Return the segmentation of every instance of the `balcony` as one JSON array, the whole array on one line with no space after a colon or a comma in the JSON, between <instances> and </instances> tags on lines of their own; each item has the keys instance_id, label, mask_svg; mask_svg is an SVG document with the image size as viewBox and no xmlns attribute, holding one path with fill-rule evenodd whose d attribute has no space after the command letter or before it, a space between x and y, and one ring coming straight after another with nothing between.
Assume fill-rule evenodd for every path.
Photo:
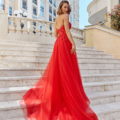
<instances>
[{"instance_id":1,"label":"balcony","mask_svg":"<svg viewBox=\"0 0 120 120\"><path fill-rule=\"evenodd\" d=\"M36 6L37 4L37 0L33 0L33 2Z\"/></svg>"},{"instance_id":2,"label":"balcony","mask_svg":"<svg viewBox=\"0 0 120 120\"><path fill-rule=\"evenodd\" d=\"M97 24L99 22L104 20L105 19L104 14L108 13L107 12L107 1L105 0L96 0L98 1L94 0L88 5L87 10L89 14L89 20L88 18L89 23L93 24Z\"/></svg>"},{"instance_id":3,"label":"balcony","mask_svg":"<svg viewBox=\"0 0 120 120\"><path fill-rule=\"evenodd\" d=\"M4 10L4 5L2 4L0 4L0 9Z\"/></svg>"}]
</instances>

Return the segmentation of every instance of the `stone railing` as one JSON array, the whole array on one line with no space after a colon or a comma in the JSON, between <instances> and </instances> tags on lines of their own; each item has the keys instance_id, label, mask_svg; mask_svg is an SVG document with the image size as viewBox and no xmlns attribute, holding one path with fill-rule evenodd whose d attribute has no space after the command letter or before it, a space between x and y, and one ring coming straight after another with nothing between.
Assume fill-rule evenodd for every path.
<instances>
[{"instance_id":1,"label":"stone railing","mask_svg":"<svg viewBox=\"0 0 120 120\"><path fill-rule=\"evenodd\" d=\"M8 33L13 33L28 34L32 34L37 35L35 34L40 34L40 36L54 36L54 22L44 21L36 19L25 18L23 17L9 16L8 19L9 26L8 27ZM72 35L74 39L81 40L85 39L84 38L84 31L81 29L77 29L79 28L72 27L70 30Z\"/></svg>"}]
</instances>

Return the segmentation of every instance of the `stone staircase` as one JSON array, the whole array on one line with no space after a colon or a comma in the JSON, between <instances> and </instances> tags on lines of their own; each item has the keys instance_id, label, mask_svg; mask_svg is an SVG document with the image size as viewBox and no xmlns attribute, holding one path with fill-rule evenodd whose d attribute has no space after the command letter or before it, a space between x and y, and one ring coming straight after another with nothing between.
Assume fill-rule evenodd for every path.
<instances>
[{"instance_id":1,"label":"stone staircase","mask_svg":"<svg viewBox=\"0 0 120 120\"><path fill-rule=\"evenodd\" d=\"M22 99L23 94L30 88L30 86L37 82L37 80L41 77L44 70L49 60L52 53L53 48L53 44L44 44L29 42L21 41L12 41L0 40L0 120L24 120L22 111L19 105L19 100ZM100 51L95 48L91 47L86 47L83 45L77 45L77 53L79 65L80 70L84 87L85 90L91 102L91 108L95 111L99 118L99 120L120 120L120 66L120 59L114 59L112 54L105 54L104 51Z\"/></svg>"}]
</instances>

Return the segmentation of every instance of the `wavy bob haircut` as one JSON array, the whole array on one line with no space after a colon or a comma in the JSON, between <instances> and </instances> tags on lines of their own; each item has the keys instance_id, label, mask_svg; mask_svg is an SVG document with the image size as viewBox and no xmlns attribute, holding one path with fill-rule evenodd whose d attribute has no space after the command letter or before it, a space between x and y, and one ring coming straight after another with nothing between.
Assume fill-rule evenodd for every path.
<instances>
[{"instance_id":1,"label":"wavy bob haircut","mask_svg":"<svg viewBox=\"0 0 120 120\"><path fill-rule=\"evenodd\" d=\"M62 0L59 5L57 13L57 15L59 15L63 14L62 11L62 7L64 3L67 3L69 5L68 8L68 13L70 16L71 8L68 1L66 0Z\"/></svg>"}]
</instances>

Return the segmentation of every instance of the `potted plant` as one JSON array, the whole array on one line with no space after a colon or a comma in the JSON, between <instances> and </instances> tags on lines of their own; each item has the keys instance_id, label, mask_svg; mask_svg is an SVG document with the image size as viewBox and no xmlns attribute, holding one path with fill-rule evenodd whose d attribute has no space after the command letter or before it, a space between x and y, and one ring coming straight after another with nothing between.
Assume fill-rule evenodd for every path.
<instances>
[{"instance_id":1,"label":"potted plant","mask_svg":"<svg viewBox=\"0 0 120 120\"><path fill-rule=\"evenodd\" d=\"M117 29L115 30L120 31L120 4L119 4L115 6L114 9L111 10L111 13L107 13L109 14L107 15L111 17L111 22L112 28Z\"/></svg>"}]
</instances>

